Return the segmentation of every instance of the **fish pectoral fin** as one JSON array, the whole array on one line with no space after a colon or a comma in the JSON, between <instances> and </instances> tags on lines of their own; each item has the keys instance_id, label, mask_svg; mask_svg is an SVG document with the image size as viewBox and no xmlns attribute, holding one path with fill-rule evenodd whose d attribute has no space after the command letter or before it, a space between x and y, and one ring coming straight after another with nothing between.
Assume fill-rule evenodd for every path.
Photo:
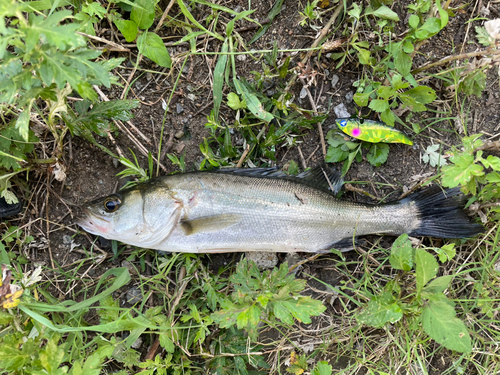
<instances>
[{"instance_id":1,"label":"fish pectoral fin","mask_svg":"<svg viewBox=\"0 0 500 375\"><path fill-rule=\"evenodd\" d=\"M229 227L236 224L242 220L242 216L237 214L223 214L219 215L209 216L191 220L183 221L180 224L186 235L190 235L198 233L215 232Z\"/></svg>"}]
</instances>

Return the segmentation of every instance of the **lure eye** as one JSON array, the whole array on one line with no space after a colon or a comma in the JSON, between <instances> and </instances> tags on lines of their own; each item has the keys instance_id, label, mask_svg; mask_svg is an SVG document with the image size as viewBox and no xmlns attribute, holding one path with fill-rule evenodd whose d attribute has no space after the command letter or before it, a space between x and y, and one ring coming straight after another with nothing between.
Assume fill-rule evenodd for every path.
<instances>
[{"instance_id":1,"label":"lure eye","mask_svg":"<svg viewBox=\"0 0 500 375\"><path fill-rule=\"evenodd\" d=\"M109 213L116 211L120 206L121 204L121 199L117 196L113 195L106 198L103 203L104 209Z\"/></svg>"},{"instance_id":2,"label":"lure eye","mask_svg":"<svg viewBox=\"0 0 500 375\"><path fill-rule=\"evenodd\" d=\"M347 123L347 120L341 120L339 123L341 127L345 127Z\"/></svg>"}]
</instances>

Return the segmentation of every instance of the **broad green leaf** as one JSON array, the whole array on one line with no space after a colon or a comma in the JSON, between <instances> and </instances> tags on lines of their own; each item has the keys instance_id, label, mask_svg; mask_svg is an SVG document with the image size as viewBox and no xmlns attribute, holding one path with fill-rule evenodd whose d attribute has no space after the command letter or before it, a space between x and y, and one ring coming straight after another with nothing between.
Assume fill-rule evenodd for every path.
<instances>
[{"instance_id":1,"label":"broad green leaf","mask_svg":"<svg viewBox=\"0 0 500 375\"><path fill-rule=\"evenodd\" d=\"M131 42L135 40L137 36L138 31L138 27L136 23L133 21L120 19L116 19L115 18L114 23L126 40L127 42Z\"/></svg>"},{"instance_id":2,"label":"broad green leaf","mask_svg":"<svg viewBox=\"0 0 500 375\"><path fill-rule=\"evenodd\" d=\"M373 297L363 310L357 316L357 320L361 323L376 328L381 328L387 323L394 323L401 319L403 316L402 310L390 292L383 292L381 295Z\"/></svg>"},{"instance_id":3,"label":"broad green leaf","mask_svg":"<svg viewBox=\"0 0 500 375\"><path fill-rule=\"evenodd\" d=\"M485 159L481 158L481 161L486 168L491 168L496 171L500 171L500 158L496 156L490 155Z\"/></svg>"},{"instance_id":4,"label":"broad green leaf","mask_svg":"<svg viewBox=\"0 0 500 375\"><path fill-rule=\"evenodd\" d=\"M463 353L470 353L472 350L471 340L466 326L462 321L455 317L455 309L443 300L430 300L423 310L421 318L424 331L434 340L448 349L457 351Z\"/></svg>"},{"instance_id":5,"label":"broad green leaf","mask_svg":"<svg viewBox=\"0 0 500 375\"><path fill-rule=\"evenodd\" d=\"M356 19L359 19L361 15L362 8L357 3L353 3L352 5L353 9L351 9L348 13L348 14Z\"/></svg>"},{"instance_id":6,"label":"broad green leaf","mask_svg":"<svg viewBox=\"0 0 500 375\"><path fill-rule=\"evenodd\" d=\"M399 270L410 271L413 266L413 250L407 234L403 234L397 238L392 246L389 261L392 267Z\"/></svg>"},{"instance_id":7,"label":"broad green leaf","mask_svg":"<svg viewBox=\"0 0 500 375\"><path fill-rule=\"evenodd\" d=\"M386 86L382 86L377 89L377 94L380 98L388 100L386 99L388 99L397 93L395 88L387 86Z\"/></svg>"},{"instance_id":8,"label":"broad green leaf","mask_svg":"<svg viewBox=\"0 0 500 375\"><path fill-rule=\"evenodd\" d=\"M100 357L99 353L94 353L88 357L85 361L84 366L83 364L82 374L85 375L99 375L101 371L102 363L104 359Z\"/></svg>"},{"instance_id":9,"label":"broad green leaf","mask_svg":"<svg viewBox=\"0 0 500 375\"><path fill-rule=\"evenodd\" d=\"M29 137L29 123L30 119L31 103L30 105L24 108L24 109L18 117L16 123L16 128L19 132L19 133L25 141L28 141Z\"/></svg>"},{"instance_id":10,"label":"broad green leaf","mask_svg":"<svg viewBox=\"0 0 500 375\"><path fill-rule=\"evenodd\" d=\"M439 268L439 266L434 256L430 254L426 251L422 249L416 249L415 253L416 275L416 283L417 293L419 296L423 288L428 282L436 276Z\"/></svg>"},{"instance_id":11,"label":"broad green leaf","mask_svg":"<svg viewBox=\"0 0 500 375\"><path fill-rule=\"evenodd\" d=\"M65 352L65 350L57 345L58 340L59 342L59 337L60 336L56 335L48 341L44 349L41 350L39 355L40 361L44 369L50 374L57 374L57 370L62 362Z\"/></svg>"},{"instance_id":12,"label":"broad green leaf","mask_svg":"<svg viewBox=\"0 0 500 375\"><path fill-rule=\"evenodd\" d=\"M220 107L222 100L222 91L224 80L224 71L225 73L228 57L229 56L225 54L228 50L228 40L226 39L223 44L221 48L221 55L219 55L218 60L216 66L214 70L213 95L214 107L214 117L218 122L218 116Z\"/></svg>"},{"instance_id":13,"label":"broad green leaf","mask_svg":"<svg viewBox=\"0 0 500 375\"><path fill-rule=\"evenodd\" d=\"M375 10L371 10L367 12L365 12L365 15L373 15L379 18L392 20L393 21L398 22L399 20L398 14L385 5L383 5L381 6Z\"/></svg>"},{"instance_id":14,"label":"broad green leaf","mask_svg":"<svg viewBox=\"0 0 500 375\"><path fill-rule=\"evenodd\" d=\"M370 55L370 51L363 48L358 48L358 50L359 62L364 65L368 65L370 62L369 63Z\"/></svg>"},{"instance_id":15,"label":"broad green leaf","mask_svg":"<svg viewBox=\"0 0 500 375\"><path fill-rule=\"evenodd\" d=\"M394 126L395 122L395 116L393 112L392 112L390 108L388 108L380 114L380 117L382 121L386 124L390 126Z\"/></svg>"},{"instance_id":16,"label":"broad green leaf","mask_svg":"<svg viewBox=\"0 0 500 375\"><path fill-rule=\"evenodd\" d=\"M329 363L325 361L321 361L317 363L311 373L311 375L332 375L332 366L328 364Z\"/></svg>"},{"instance_id":17,"label":"broad green leaf","mask_svg":"<svg viewBox=\"0 0 500 375\"><path fill-rule=\"evenodd\" d=\"M328 148L327 154L324 160L328 163L333 163L340 162L346 160L349 154L349 152L348 151L344 151L339 147L334 147L332 146Z\"/></svg>"},{"instance_id":18,"label":"broad green leaf","mask_svg":"<svg viewBox=\"0 0 500 375\"><path fill-rule=\"evenodd\" d=\"M275 302L274 312L277 317L281 319L280 315L284 317L283 321L289 324L293 324L293 320L291 319L290 314L299 321L307 324L311 323L310 317L319 315L327 309L320 301L307 297L299 296L301 297L290 297L286 300L279 300ZM283 310L288 311L285 314Z\"/></svg>"},{"instance_id":19,"label":"broad green leaf","mask_svg":"<svg viewBox=\"0 0 500 375\"><path fill-rule=\"evenodd\" d=\"M396 70L403 76L407 76L410 73L412 65L412 60L409 54L406 53L402 48L398 48L394 55L394 62Z\"/></svg>"},{"instance_id":20,"label":"broad green leaf","mask_svg":"<svg viewBox=\"0 0 500 375\"><path fill-rule=\"evenodd\" d=\"M419 17L417 15L413 14L409 17L409 21L408 21L411 28L416 29L418 27L419 23Z\"/></svg>"},{"instance_id":21,"label":"broad green leaf","mask_svg":"<svg viewBox=\"0 0 500 375\"><path fill-rule=\"evenodd\" d=\"M387 159L389 152L389 145L385 143L376 143L371 146L369 151L367 155L367 161L374 166L378 167L380 166L387 161Z\"/></svg>"},{"instance_id":22,"label":"broad green leaf","mask_svg":"<svg viewBox=\"0 0 500 375\"><path fill-rule=\"evenodd\" d=\"M145 30L149 28L153 24L154 20L155 12L154 5L155 7L155 2L151 0L135 0L133 8L130 15L130 19L135 22L138 28Z\"/></svg>"},{"instance_id":23,"label":"broad green leaf","mask_svg":"<svg viewBox=\"0 0 500 375\"><path fill-rule=\"evenodd\" d=\"M410 54L414 51L414 47L412 43L409 41L407 40L403 42L403 51L408 54Z\"/></svg>"},{"instance_id":24,"label":"broad green leaf","mask_svg":"<svg viewBox=\"0 0 500 375\"><path fill-rule=\"evenodd\" d=\"M175 346L172 340L169 336L171 336L171 332L161 332L159 335L159 340L161 347L167 351L169 353L174 353L175 349Z\"/></svg>"},{"instance_id":25,"label":"broad green leaf","mask_svg":"<svg viewBox=\"0 0 500 375\"><path fill-rule=\"evenodd\" d=\"M436 5L438 9L440 17L441 23L441 29L442 29L447 25L449 20L449 16L446 10L442 8L441 4L441 0L436 0Z\"/></svg>"},{"instance_id":26,"label":"broad green leaf","mask_svg":"<svg viewBox=\"0 0 500 375\"><path fill-rule=\"evenodd\" d=\"M233 80L236 90L242 97L245 101L248 109L251 111L254 116L264 121L269 122L273 120L274 116L270 113L265 110L262 104L254 94L250 93L244 84L239 81L235 76Z\"/></svg>"},{"instance_id":27,"label":"broad green leaf","mask_svg":"<svg viewBox=\"0 0 500 375\"><path fill-rule=\"evenodd\" d=\"M20 30L26 34L25 42L26 52L30 52L40 40L43 36L47 43L54 46L60 50L65 51L73 47L85 46L85 42L84 38L74 32L81 26L77 23L70 23L63 25L58 25L61 21L72 16L71 11L67 10L56 12L47 17L32 14L30 18L30 25L27 27L20 27Z\"/></svg>"},{"instance_id":28,"label":"broad green leaf","mask_svg":"<svg viewBox=\"0 0 500 375\"><path fill-rule=\"evenodd\" d=\"M4 371L5 370L11 371L11 373L16 373L24 367L26 363L30 363L32 359L31 358L31 353L25 353L18 349L7 345L0 345L0 364Z\"/></svg>"},{"instance_id":29,"label":"broad green leaf","mask_svg":"<svg viewBox=\"0 0 500 375\"><path fill-rule=\"evenodd\" d=\"M244 310L238 315L237 322L237 327L241 329L241 328L245 328L248 326L256 328L260 320L260 315L261 311L259 307L256 305L251 305L251 306Z\"/></svg>"},{"instance_id":30,"label":"broad green leaf","mask_svg":"<svg viewBox=\"0 0 500 375\"><path fill-rule=\"evenodd\" d=\"M377 112L383 112L390 107L389 106L388 100L376 99L375 99L370 102L369 107L370 108Z\"/></svg>"},{"instance_id":31,"label":"broad green leaf","mask_svg":"<svg viewBox=\"0 0 500 375\"><path fill-rule=\"evenodd\" d=\"M433 248L434 251L438 254L439 260L443 263L446 261L451 260L456 254L455 245L452 243L445 245L440 248Z\"/></svg>"},{"instance_id":32,"label":"broad green leaf","mask_svg":"<svg viewBox=\"0 0 500 375\"><path fill-rule=\"evenodd\" d=\"M475 177L484 175L484 170L482 166L474 163L474 156L466 153L458 153L460 154L452 156L449 160L454 164L447 165L442 168L443 174L442 180L443 186L452 188L461 185L465 185L471 181Z\"/></svg>"},{"instance_id":33,"label":"broad green leaf","mask_svg":"<svg viewBox=\"0 0 500 375\"><path fill-rule=\"evenodd\" d=\"M245 104L241 101L236 93L235 93L232 92L227 95L227 102L228 106L234 110L242 109L246 108Z\"/></svg>"},{"instance_id":34,"label":"broad green leaf","mask_svg":"<svg viewBox=\"0 0 500 375\"><path fill-rule=\"evenodd\" d=\"M427 104L433 102L436 98L436 94L434 90L429 87L425 86L419 86L417 87L416 87L406 91L405 94L410 96L414 98L417 102L424 104Z\"/></svg>"},{"instance_id":35,"label":"broad green leaf","mask_svg":"<svg viewBox=\"0 0 500 375\"><path fill-rule=\"evenodd\" d=\"M452 275L448 275L446 276L442 276L437 278L433 280L423 288L422 292L425 293L435 294L444 292L448 287L453 277Z\"/></svg>"},{"instance_id":36,"label":"broad green leaf","mask_svg":"<svg viewBox=\"0 0 500 375\"><path fill-rule=\"evenodd\" d=\"M163 67L171 68L171 59L167 50L161 38L155 33L145 32L138 37L137 41L137 45L140 53L147 57L159 65Z\"/></svg>"},{"instance_id":37,"label":"broad green leaf","mask_svg":"<svg viewBox=\"0 0 500 375\"><path fill-rule=\"evenodd\" d=\"M353 98L354 101L358 106L363 107L367 106L370 94L371 93L356 93Z\"/></svg>"}]
</instances>

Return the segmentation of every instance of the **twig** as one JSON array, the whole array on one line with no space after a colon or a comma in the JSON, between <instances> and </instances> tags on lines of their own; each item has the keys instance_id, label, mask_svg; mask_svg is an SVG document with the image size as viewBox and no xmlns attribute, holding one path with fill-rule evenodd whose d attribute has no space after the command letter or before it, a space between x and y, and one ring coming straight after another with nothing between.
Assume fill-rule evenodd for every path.
<instances>
[{"instance_id":1,"label":"twig","mask_svg":"<svg viewBox=\"0 0 500 375\"><path fill-rule=\"evenodd\" d=\"M134 124L127 120L127 124L142 138L149 144L152 144L151 140L140 131ZM93 87L98 93L102 100L106 101L110 101L110 100L100 89L97 85L93 85ZM123 125L120 121L120 124L123 128Z\"/></svg>"},{"instance_id":2,"label":"twig","mask_svg":"<svg viewBox=\"0 0 500 375\"><path fill-rule=\"evenodd\" d=\"M175 0L171 0L161 17L154 31L157 33L163 24L171 8L175 2Z\"/></svg>"},{"instance_id":3,"label":"twig","mask_svg":"<svg viewBox=\"0 0 500 375\"><path fill-rule=\"evenodd\" d=\"M343 7L343 3L341 1L335 10L334 13L325 27L321 31L318 37L310 48L316 48L325 34L326 35L340 13ZM296 81L297 75L292 76L280 97L279 98L279 102L283 101L285 95L290 89ZM310 51L301 61L304 66L308 60L312 55L314 51Z\"/></svg>"},{"instance_id":4,"label":"twig","mask_svg":"<svg viewBox=\"0 0 500 375\"><path fill-rule=\"evenodd\" d=\"M169 152L173 145L174 131L173 127L172 126L172 131L170 132L168 141L166 142L165 146L162 150L160 156L160 160L164 160L165 155Z\"/></svg>"},{"instance_id":5,"label":"twig","mask_svg":"<svg viewBox=\"0 0 500 375\"><path fill-rule=\"evenodd\" d=\"M307 164L302 152L300 146L297 146L297 148L299 152L301 162L302 166L302 167L304 170L307 169Z\"/></svg>"},{"instance_id":6,"label":"twig","mask_svg":"<svg viewBox=\"0 0 500 375\"><path fill-rule=\"evenodd\" d=\"M500 50L483 50L481 51L472 52L449 56L438 61L437 62L429 63L411 71L411 74L416 74L433 67L445 64L451 61L479 56L481 55L485 55L489 54L494 55L500 54Z\"/></svg>"},{"instance_id":7,"label":"twig","mask_svg":"<svg viewBox=\"0 0 500 375\"><path fill-rule=\"evenodd\" d=\"M250 149L250 145L248 143L247 145L237 164L236 166L237 168L241 168L242 165Z\"/></svg>"},{"instance_id":8,"label":"twig","mask_svg":"<svg viewBox=\"0 0 500 375\"><path fill-rule=\"evenodd\" d=\"M345 189L351 191L359 193L369 197L370 198L376 201L378 201L378 198L366 191L356 187L350 184L345 184Z\"/></svg>"},{"instance_id":9,"label":"twig","mask_svg":"<svg viewBox=\"0 0 500 375\"><path fill-rule=\"evenodd\" d=\"M121 130L126 133L129 138L137 147L140 152L146 157L148 157L148 151L137 139L128 128L121 121L113 120L116 126ZM137 131L137 133L147 140L148 143L151 144L151 141L145 136L129 121L126 123L135 130ZM104 101L110 101L107 97L97 86L93 86ZM119 148L116 143L110 132L106 132L117 149L120 156L124 156ZM167 170L163 164L153 156L152 155L153 160L159 165L162 170L166 172Z\"/></svg>"},{"instance_id":10,"label":"twig","mask_svg":"<svg viewBox=\"0 0 500 375\"><path fill-rule=\"evenodd\" d=\"M309 156L306 160L306 164L309 163L310 160L314 155L317 151L319 149L320 145L317 145L317 146L314 150Z\"/></svg>"},{"instance_id":11,"label":"twig","mask_svg":"<svg viewBox=\"0 0 500 375\"><path fill-rule=\"evenodd\" d=\"M151 347L145 357L145 360L151 360L153 359L160 344L159 337L158 335L151 346Z\"/></svg>"},{"instance_id":12,"label":"twig","mask_svg":"<svg viewBox=\"0 0 500 375\"><path fill-rule=\"evenodd\" d=\"M303 85L305 89L311 105L313 110L317 116L317 108L310 92L310 91L306 85L305 79L301 78L300 79L300 80ZM322 150L323 155L325 158L326 154L326 146L321 122L317 123L318 130L320 137L320 139Z\"/></svg>"},{"instance_id":13,"label":"twig","mask_svg":"<svg viewBox=\"0 0 500 375\"><path fill-rule=\"evenodd\" d=\"M481 146L478 147L473 150L472 154L473 154L479 151L485 150L496 149L500 149L500 140L498 141L490 142L492 141L487 142Z\"/></svg>"},{"instance_id":14,"label":"twig","mask_svg":"<svg viewBox=\"0 0 500 375\"><path fill-rule=\"evenodd\" d=\"M112 46L112 48L108 48L109 51L130 52L130 49L127 48L114 42L106 40L106 39L95 36L90 35L82 32L77 32L77 34L81 35L93 40Z\"/></svg>"},{"instance_id":15,"label":"twig","mask_svg":"<svg viewBox=\"0 0 500 375\"><path fill-rule=\"evenodd\" d=\"M320 32L314 43L312 44L311 48L314 48L318 46L322 40L328 33L331 27L336 20L337 18L344 6L343 2L339 2L339 4L336 8L332 16L329 21L325 26ZM312 55L314 51L315 50L310 50L302 60L302 62L305 66L305 63L309 60Z\"/></svg>"}]
</instances>

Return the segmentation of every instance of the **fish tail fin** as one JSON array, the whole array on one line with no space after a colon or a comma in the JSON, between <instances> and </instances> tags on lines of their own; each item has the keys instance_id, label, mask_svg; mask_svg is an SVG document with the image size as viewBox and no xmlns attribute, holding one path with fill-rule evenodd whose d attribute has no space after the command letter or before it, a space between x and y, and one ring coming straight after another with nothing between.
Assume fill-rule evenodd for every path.
<instances>
[{"instance_id":1,"label":"fish tail fin","mask_svg":"<svg viewBox=\"0 0 500 375\"><path fill-rule=\"evenodd\" d=\"M460 187L449 189L443 191L439 186L435 186L417 193L399 202L403 204L413 202L416 206L418 211L417 216L418 227L407 234L414 236L428 236L440 238L467 238L472 237L484 231L484 226L471 222L463 210L466 198L460 191Z\"/></svg>"}]
</instances>

